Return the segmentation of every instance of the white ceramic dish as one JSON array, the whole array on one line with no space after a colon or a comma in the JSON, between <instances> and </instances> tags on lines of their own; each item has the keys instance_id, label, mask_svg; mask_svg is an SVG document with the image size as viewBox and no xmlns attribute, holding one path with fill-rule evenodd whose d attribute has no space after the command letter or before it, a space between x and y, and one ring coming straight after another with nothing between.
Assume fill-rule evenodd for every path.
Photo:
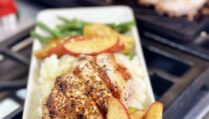
<instances>
[{"instance_id":1,"label":"white ceramic dish","mask_svg":"<svg viewBox=\"0 0 209 119\"><path fill-rule=\"evenodd\" d=\"M84 20L84 21L106 23L117 23L129 21L134 21L134 17L133 12L129 7L121 6L115 6L113 7L93 7L84 8L62 9L57 9L45 10L39 13L37 20L43 22L50 27L54 27L59 21L57 20L57 16L64 16L69 19L76 18ZM38 118L38 114L37 110L39 98L39 92L41 92L38 87L39 85L38 79L39 75L40 67L40 62L36 57L32 56L30 70L28 82L27 87L27 95L24 110L23 119L36 119ZM140 63L145 71L144 77L146 81L147 89L147 99L146 101L148 105L154 102L154 97L147 71L147 69L145 63L141 45L140 40L136 26L131 30L130 35L135 39L136 45L136 50ZM41 48L41 43L36 40L34 40L33 47L33 51ZM39 29L36 28L36 31L42 34L46 34L44 32Z\"/></svg>"}]
</instances>

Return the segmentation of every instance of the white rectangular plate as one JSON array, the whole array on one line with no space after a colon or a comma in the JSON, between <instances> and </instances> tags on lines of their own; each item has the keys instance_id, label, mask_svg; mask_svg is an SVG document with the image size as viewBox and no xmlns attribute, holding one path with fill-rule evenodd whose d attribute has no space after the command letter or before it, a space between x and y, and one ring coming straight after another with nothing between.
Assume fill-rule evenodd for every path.
<instances>
[{"instance_id":1,"label":"white rectangular plate","mask_svg":"<svg viewBox=\"0 0 209 119\"><path fill-rule=\"evenodd\" d=\"M62 9L57 9L45 10L40 13L39 14L37 20L42 22L52 28L59 23L59 20L57 20L57 16L63 16L70 19L77 18L86 21L90 22L109 23L117 23L131 21L135 21L134 17L133 12L129 7L121 6L116 6L112 7L92 7L84 8ZM36 57L32 56L30 70L28 82L27 87L27 95L24 110L23 119L36 119L38 118L38 114L37 110L39 98L40 97L39 92L41 92L42 91L38 88L39 84L38 80L40 68L40 62ZM144 76L148 90L147 91L147 99L146 101L148 105L154 102L154 98L148 75L147 70L145 63L141 45L138 33L136 26L131 30L130 35L135 39L137 56L138 56L140 63L143 69L145 69L145 73ZM32 52L33 51L41 48L41 43L34 39L33 48ZM36 29L36 31L42 34L46 34L44 32L39 29Z\"/></svg>"}]
</instances>

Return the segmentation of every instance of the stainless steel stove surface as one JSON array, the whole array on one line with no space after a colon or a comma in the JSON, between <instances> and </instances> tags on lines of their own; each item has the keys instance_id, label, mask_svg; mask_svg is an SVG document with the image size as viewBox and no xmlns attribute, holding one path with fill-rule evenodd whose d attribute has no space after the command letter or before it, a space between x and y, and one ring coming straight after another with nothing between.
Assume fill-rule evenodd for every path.
<instances>
[{"instance_id":1,"label":"stainless steel stove surface","mask_svg":"<svg viewBox=\"0 0 209 119\"><path fill-rule=\"evenodd\" d=\"M181 118L190 119L203 119L207 118L208 112L208 102L207 102L209 95L207 83L207 79L209 76L209 62L206 61L166 45L149 39L142 38L143 49L145 55L151 81L155 95L156 99L162 101L165 105L164 119L183 119ZM21 24L17 32L8 37L9 39L0 42L0 54L2 54L0 64L0 118L12 118L17 119L22 118L22 114L24 102L26 94L26 87L29 64L31 52L31 45L33 40L29 35L30 31L33 27L33 26L37 12L47 7L32 3L25 0L16 0L19 9L20 23L24 23L25 19L30 24Z\"/></svg>"}]
</instances>

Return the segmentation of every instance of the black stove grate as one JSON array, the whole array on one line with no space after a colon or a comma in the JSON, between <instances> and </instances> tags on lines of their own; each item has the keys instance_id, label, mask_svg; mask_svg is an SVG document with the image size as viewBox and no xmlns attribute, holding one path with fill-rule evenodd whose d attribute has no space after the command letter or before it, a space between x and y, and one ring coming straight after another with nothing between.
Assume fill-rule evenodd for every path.
<instances>
[{"instance_id":1,"label":"black stove grate","mask_svg":"<svg viewBox=\"0 0 209 119\"><path fill-rule=\"evenodd\" d=\"M157 98L165 104L165 111L164 115L165 119L173 119L182 118L189 108L190 105L192 101L192 99L195 94L204 84L207 80L207 78L209 75L208 63L200 59L184 53L178 50L172 48L168 46L162 45L162 44L145 39L142 39L142 43L144 48L144 53L146 58L147 64L149 71L152 85Z\"/></svg>"},{"instance_id":2,"label":"black stove grate","mask_svg":"<svg viewBox=\"0 0 209 119\"><path fill-rule=\"evenodd\" d=\"M162 101L165 105L165 114L164 112L165 119L168 119L182 118L185 113L189 107L192 98L198 90L202 87L206 80L209 75L208 63L198 58L182 52L174 48L160 44L160 43L145 39L142 39L143 48L147 63L152 84L156 99ZM21 99L15 95L14 91L21 88L25 88L28 71L30 55L31 53L31 45L32 41L29 35L30 31L33 27L33 25L13 37L1 43L0 42L1 49L1 53L5 56L4 60L0 62L0 66L5 68L0 69L1 76L0 79L0 87L1 93L4 93L4 95L0 96L0 100L10 97L19 103L22 106L5 118L21 118L22 114L24 100Z\"/></svg>"},{"instance_id":3,"label":"black stove grate","mask_svg":"<svg viewBox=\"0 0 209 119\"><path fill-rule=\"evenodd\" d=\"M105 5L109 5L113 4L115 0L77 0L78 3L84 5L103 5L101 6Z\"/></svg>"},{"instance_id":4,"label":"black stove grate","mask_svg":"<svg viewBox=\"0 0 209 119\"><path fill-rule=\"evenodd\" d=\"M1 68L0 69L0 73L1 77L0 78L0 101L2 101L5 99L11 99L20 105L14 112L4 118L8 119L12 118L23 112L24 99L21 98L17 96L16 92L18 91L16 90L22 89L26 87L28 71L30 58L31 51L31 47L32 39L28 39L30 30L34 27L32 26L31 26L8 39L0 43L0 49L1 59L0 64Z\"/></svg>"}]
</instances>

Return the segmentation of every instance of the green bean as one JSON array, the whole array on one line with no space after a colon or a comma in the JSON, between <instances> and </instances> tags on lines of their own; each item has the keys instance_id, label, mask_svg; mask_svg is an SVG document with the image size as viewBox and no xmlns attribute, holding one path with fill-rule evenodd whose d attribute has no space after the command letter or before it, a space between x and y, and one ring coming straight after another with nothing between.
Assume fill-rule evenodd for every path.
<instances>
[{"instance_id":1,"label":"green bean","mask_svg":"<svg viewBox=\"0 0 209 119\"><path fill-rule=\"evenodd\" d=\"M39 40L40 42L45 43L46 43L53 39L53 37L49 36L43 36L34 31L30 31L32 32L30 33L32 37L33 37Z\"/></svg>"},{"instance_id":2,"label":"green bean","mask_svg":"<svg viewBox=\"0 0 209 119\"><path fill-rule=\"evenodd\" d=\"M60 32L69 31L74 31L78 30L79 31L83 29L83 26L82 28L71 26L73 25L67 24L63 24L65 25L58 25L57 28Z\"/></svg>"},{"instance_id":3,"label":"green bean","mask_svg":"<svg viewBox=\"0 0 209 119\"><path fill-rule=\"evenodd\" d=\"M48 26L41 22L37 22L37 24L36 22L37 26L51 34L54 38L57 38L61 36L61 33L58 31L50 29Z\"/></svg>"},{"instance_id":4,"label":"green bean","mask_svg":"<svg viewBox=\"0 0 209 119\"><path fill-rule=\"evenodd\" d=\"M69 29L72 30L72 29L75 30L80 29L78 30L82 29L83 29L83 28L87 23L88 25L88 23L81 20L77 19L68 20L67 18L60 16L58 16L58 20L59 19L65 23L59 26L59 28Z\"/></svg>"},{"instance_id":5,"label":"green bean","mask_svg":"<svg viewBox=\"0 0 209 119\"><path fill-rule=\"evenodd\" d=\"M57 18L66 23L69 23L70 21L70 20L66 18L61 16L57 16Z\"/></svg>"},{"instance_id":6,"label":"green bean","mask_svg":"<svg viewBox=\"0 0 209 119\"><path fill-rule=\"evenodd\" d=\"M136 23L132 21L130 22L126 22L118 24L107 24L115 30L121 33L124 33L130 30L131 30L131 29L135 24Z\"/></svg>"},{"instance_id":7,"label":"green bean","mask_svg":"<svg viewBox=\"0 0 209 119\"><path fill-rule=\"evenodd\" d=\"M83 33L76 31L68 31L70 32L66 32L62 35L65 36L70 36L81 35Z\"/></svg>"},{"instance_id":8,"label":"green bean","mask_svg":"<svg viewBox=\"0 0 209 119\"><path fill-rule=\"evenodd\" d=\"M49 33L51 35L45 37L33 31L31 32L31 36L32 36L40 40L41 42L46 43L49 41L57 38L66 36L81 35L83 34L83 29L86 24L90 24L89 23L78 19L74 19L68 20L70 19L60 16L56 17L64 23L57 25L55 28L57 29L52 29L48 27L48 26L41 22L37 22L37 26L42 29ZM125 23L115 24L106 24L115 30L121 33L124 33L130 30L135 23L133 22L123 22ZM133 54L129 54L129 53L125 55L129 55L131 56Z\"/></svg>"}]
</instances>

